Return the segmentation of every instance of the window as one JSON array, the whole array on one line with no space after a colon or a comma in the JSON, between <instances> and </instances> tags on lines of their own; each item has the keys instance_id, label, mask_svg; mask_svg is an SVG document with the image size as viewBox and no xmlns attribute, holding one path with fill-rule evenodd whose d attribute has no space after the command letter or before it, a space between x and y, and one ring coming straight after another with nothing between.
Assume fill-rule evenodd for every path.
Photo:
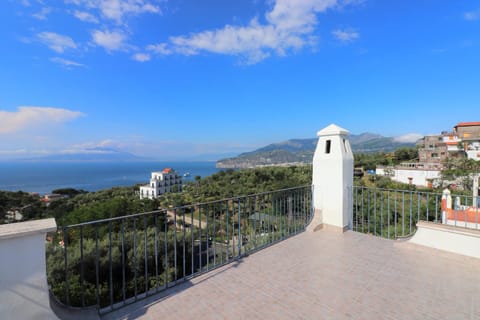
<instances>
[{"instance_id":1,"label":"window","mask_svg":"<svg viewBox=\"0 0 480 320\"><path fill-rule=\"evenodd\" d=\"M326 143L325 153L328 154L330 154L331 150L331 140L327 140Z\"/></svg>"}]
</instances>

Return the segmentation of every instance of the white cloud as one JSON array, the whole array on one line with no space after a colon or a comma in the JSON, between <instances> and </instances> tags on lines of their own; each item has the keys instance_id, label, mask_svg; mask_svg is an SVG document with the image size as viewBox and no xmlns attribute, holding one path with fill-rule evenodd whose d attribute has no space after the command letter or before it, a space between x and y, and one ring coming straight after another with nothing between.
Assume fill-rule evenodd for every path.
<instances>
[{"instance_id":1,"label":"white cloud","mask_svg":"<svg viewBox=\"0 0 480 320\"><path fill-rule=\"evenodd\" d=\"M60 64L66 67L85 67L85 65L83 64L78 63L74 61L69 60L58 57L54 57L50 59L52 62Z\"/></svg>"},{"instance_id":2,"label":"white cloud","mask_svg":"<svg viewBox=\"0 0 480 320\"><path fill-rule=\"evenodd\" d=\"M404 143L413 143L420 139L424 137L422 134L414 133L408 133L410 134L401 135L403 136L394 137L394 141Z\"/></svg>"},{"instance_id":3,"label":"white cloud","mask_svg":"<svg viewBox=\"0 0 480 320\"><path fill-rule=\"evenodd\" d=\"M359 34L359 33L353 30L342 30L339 29L332 31L332 35L338 40L344 43L348 43L358 39L360 35Z\"/></svg>"},{"instance_id":4,"label":"white cloud","mask_svg":"<svg viewBox=\"0 0 480 320\"><path fill-rule=\"evenodd\" d=\"M32 14L33 17L39 20L46 20L49 13L50 14L52 10L53 9L46 7L44 7L38 12L34 14Z\"/></svg>"},{"instance_id":5,"label":"white cloud","mask_svg":"<svg viewBox=\"0 0 480 320\"><path fill-rule=\"evenodd\" d=\"M480 10L475 10L477 11L472 11L464 13L464 19L468 21L474 21L480 19Z\"/></svg>"},{"instance_id":6,"label":"white cloud","mask_svg":"<svg viewBox=\"0 0 480 320\"><path fill-rule=\"evenodd\" d=\"M149 45L146 48L146 49L160 55L168 55L172 54L172 52L169 48L168 50L168 44L164 43L159 43L161 44Z\"/></svg>"},{"instance_id":7,"label":"white cloud","mask_svg":"<svg viewBox=\"0 0 480 320\"><path fill-rule=\"evenodd\" d=\"M42 32L37 35L38 40L51 49L59 53L63 53L67 49L76 49L77 45L72 38L52 32Z\"/></svg>"},{"instance_id":8,"label":"white cloud","mask_svg":"<svg viewBox=\"0 0 480 320\"><path fill-rule=\"evenodd\" d=\"M121 50L125 48L125 44L126 36L122 31L111 31L105 30L107 31L94 30L92 33L92 39L95 44L104 47L108 51Z\"/></svg>"},{"instance_id":9,"label":"white cloud","mask_svg":"<svg viewBox=\"0 0 480 320\"><path fill-rule=\"evenodd\" d=\"M137 53L132 56L132 59L137 61L140 62L145 62L150 60L151 58L149 54L141 53Z\"/></svg>"},{"instance_id":10,"label":"white cloud","mask_svg":"<svg viewBox=\"0 0 480 320\"><path fill-rule=\"evenodd\" d=\"M113 150L119 149L119 146L117 142L109 139L98 142L87 142L70 146L67 147L60 151L60 153L65 154L75 154L79 153L88 154L103 154L111 152Z\"/></svg>"},{"instance_id":11,"label":"white cloud","mask_svg":"<svg viewBox=\"0 0 480 320\"><path fill-rule=\"evenodd\" d=\"M75 119L84 115L83 113L60 108L29 106L20 106L17 111L4 111L0 110L0 134L5 134L23 131L34 128L44 127L48 127L56 123L63 123Z\"/></svg>"},{"instance_id":12,"label":"white cloud","mask_svg":"<svg viewBox=\"0 0 480 320\"><path fill-rule=\"evenodd\" d=\"M76 18L82 21L92 23L99 23L98 19L92 14L88 12L75 10L74 13L73 13Z\"/></svg>"},{"instance_id":13,"label":"white cloud","mask_svg":"<svg viewBox=\"0 0 480 320\"><path fill-rule=\"evenodd\" d=\"M100 6L99 7L103 15L108 18L116 21L120 23L124 15L132 14L151 13L159 13L160 11L159 7L152 4L152 3L140 0L105 0L100 2Z\"/></svg>"},{"instance_id":14,"label":"white cloud","mask_svg":"<svg viewBox=\"0 0 480 320\"><path fill-rule=\"evenodd\" d=\"M171 37L168 45L164 43L149 46L146 48L160 54L169 54L173 52L185 55L196 55L202 52L239 56L248 64L256 63L272 55L283 56L291 52L297 51L305 47L316 44L315 30L318 23L317 15L335 7L362 3L358 1L344 0L275 0L272 9L265 14L266 23L260 23L257 18L251 20L247 26L239 26L227 25L220 29L204 31L187 35Z\"/></svg>"},{"instance_id":15,"label":"white cloud","mask_svg":"<svg viewBox=\"0 0 480 320\"><path fill-rule=\"evenodd\" d=\"M160 14L161 10L159 6L154 4L154 2L145 0L69 0L69 2L88 10L97 10L102 17L108 20L112 20L119 24L123 23L124 17L131 15L137 15L147 13Z\"/></svg>"}]
</instances>

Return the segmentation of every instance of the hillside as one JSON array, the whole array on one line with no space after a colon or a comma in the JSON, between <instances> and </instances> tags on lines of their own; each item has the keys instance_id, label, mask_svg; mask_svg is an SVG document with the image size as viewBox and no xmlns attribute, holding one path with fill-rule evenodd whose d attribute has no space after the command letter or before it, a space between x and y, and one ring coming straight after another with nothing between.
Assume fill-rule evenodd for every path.
<instances>
[{"instance_id":1,"label":"hillside","mask_svg":"<svg viewBox=\"0 0 480 320\"><path fill-rule=\"evenodd\" d=\"M293 139L278 143L274 143L250 152L243 153L236 157L228 158L217 161L217 168L247 168L270 165L277 165L291 163L311 163L318 139L314 138L310 139ZM404 143L398 142L392 137L385 137L377 134L369 133L364 133L357 135L350 135L349 139L354 153L390 152L400 147L408 146L411 147L415 145L414 143Z\"/></svg>"}]
</instances>

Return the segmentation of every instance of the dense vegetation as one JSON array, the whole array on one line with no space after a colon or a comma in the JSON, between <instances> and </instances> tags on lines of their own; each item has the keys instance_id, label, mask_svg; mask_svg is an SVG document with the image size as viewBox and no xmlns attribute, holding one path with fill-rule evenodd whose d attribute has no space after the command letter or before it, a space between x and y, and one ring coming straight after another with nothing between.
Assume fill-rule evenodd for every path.
<instances>
[{"instance_id":1,"label":"dense vegetation","mask_svg":"<svg viewBox=\"0 0 480 320\"><path fill-rule=\"evenodd\" d=\"M472 159L461 158L455 159L451 158L444 161L444 170L442 170L442 179L449 181L459 181L462 185L465 190L470 191L472 190L473 182L472 175L478 175L480 172L480 161L476 161Z\"/></svg>"},{"instance_id":2,"label":"dense vegetation","mask_svg":"<svg viewBox=\"0 0 480 320\"><path fill-rule=\"evenodd\" d=\"M44 217L45 217L42 204L37 196L24 192L19 191L15 192L0 191L0 224L4 222L5 217L8 211L13 210L21 210L24 220L38 219Z\"/></svg>"},{"instance_id":3,"label":"dense vegetation","mask_svg":"<svg viewBox=\"0 0 480 320\"><path fill-rule=\"evenodd\" d=\"M54 190L54 193L65 195L65 197L51 202L48 206L40 201L39 197L23 192L14 192L0 191L0 219L4 218L6 212L12 208L29 206L26 210L26 220L50 217L54 217L59 225L65 225L126 215L156 210L160 207L167 208L196 203L205 202L237 196L282 189L311 184L312 166L299 166L297 167L270 167L236 171L232 170L221 171L211 176L202 179L198 176L193 182L185 184L183 192L166 194L154 200L140 200L137 194L138 186L126 187L117 187L96 192L86 192L81 190L69 189Z\"/></svg>"},{"instance_id":4,"label":"dense vegetation","mask_svg":"<svg viewBox=\"0 0 480 320\"><path fill-rule=\"evenodd\" d=\"M201 269L234 257L239 233L242 237L241 250L246 252L292 231L293 225L300 225L309 205L306 193L294 193L295 200L291 203L286 202L288 191L280 191L275 196L265 195L183 208L177 211L176 225L171 214L164 210L133 218L62 228L47 245L47 266L49 282L54 293L64 303L70 303L76 306L96 304L97 287L100 306L106 306L112 301L122 301L124 291L127 298L154 287L163 287L167 283L178 280ZM169 193L155 200L139 200L134 188L116 188L93 193L81 193L71 198L53 202L47 210L50 214L58 216L61 225L155 210L160 207L166 209L193 203L201 203L238 196L311 184L311 167L273 167L241 171L226 170L203 179L196 178L194 182L187 184L182 193ZM288 207L293 213L293 219L300 219L287 227L286 216L279 218L279 212L287 212ZM184 225L194 217L203 221L204 228ZM203 252L211 247L216 247L216 253Z\"/></svg>"},{"instance_id":5,"label":"dense vegetation","mask_svg":"<svg viewBox=\"0 0 480 320\"><path fill-rule=\"evenodd\" d=\"M377 165L394 165L398 164L402 162L406 162L418 159L418 149L413 147L403 147L397 149L392 153L386 153L382 152L374 153L361 153L355 154L355 167L362 167L366 170L375 170Z\"/></svg>"},{"instance_id":6,"label":"dense vegetation","mask_svg":"<svg viewBox=\"0 0 480 320\"><path fill-rule=\"evenodd\" d=\"M395 189L391 189L373 188L365 188L359 187L354 190L353 199L353 206L354 210L353 219L353 230L392 239L396 239L403 236L410 236L416 229L416 222L422 220L439 222L442 218L440 206L442 194L438 191L426 190L415 190L414 186L403 185L403 187L396 185Z\"/></svg>"},{"instance_id":7,"label":"dense vegetation","mask_svg":"<svg viewBox=\"0 0 480 320\"><path fill-rule=\"evenodd\" d=\"M195 179L195 183L187 184L184 188L184 192L167 194L159 198L162 207L177 206L188 204L205 202L227 198L235 196L239 196L277 190L311 184L312 166L292 166L290 167L269 167L235 171L231 169L223 171L202 179Z\"/></svg>"}]
</instances>

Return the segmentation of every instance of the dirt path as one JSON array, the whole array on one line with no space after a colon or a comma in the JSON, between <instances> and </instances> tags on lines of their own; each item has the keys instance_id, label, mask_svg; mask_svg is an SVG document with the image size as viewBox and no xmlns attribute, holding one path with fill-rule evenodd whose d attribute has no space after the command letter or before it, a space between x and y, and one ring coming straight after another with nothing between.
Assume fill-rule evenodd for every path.
<instances>
[{"instance_id":1,"label":"dirt path","mask_svg":"<svg viewBox=\"0 0 480 320\"><path fill-rule=\"evenodd\" d=\"M200 220L194 218L193 220L193 222L191 217L186 217L185 222L185 224L191 225L193 223L194 226L198 228L205 229L206 227L206 222L201 223ZM175 221L175 212L173 211L167 211L167 217L168 221ZM183 221L184 220L184 216L179 215L178 214L176 218L178 222L179 221Z\"/></svg>"}]
</instances>

